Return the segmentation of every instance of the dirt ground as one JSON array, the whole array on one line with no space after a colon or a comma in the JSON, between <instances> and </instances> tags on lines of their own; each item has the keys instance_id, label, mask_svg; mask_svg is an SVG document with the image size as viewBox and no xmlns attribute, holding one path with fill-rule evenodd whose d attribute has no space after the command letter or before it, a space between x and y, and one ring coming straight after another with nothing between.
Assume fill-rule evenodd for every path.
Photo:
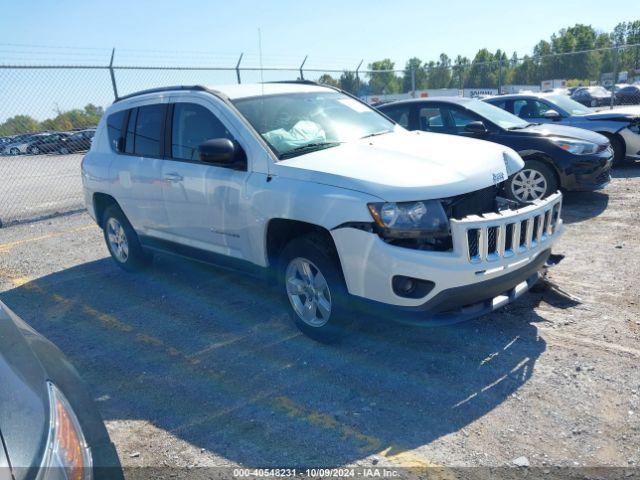
<instances>
[{"instance_id":1,"label":"dirt ground","mask_svg":"<svg viewBox=\"0 0 640 480\"><path fill-rule=\"evenodd\" d=\"M84 212L0 229L0 299L66 353L90 386L124 466L172 467L229 466L263 467L360 465L418 468L440 465L443 478L457 467L498 467L525 464L544 470L557 467L624 467L625 475L638 475L640 452L640 167L616 169L613 182L603 192L566 194L563 213L567 230L555 250L566 258L548 274L556 288L539 288L499 312L454 327L422 329L361 319L351 335L338 345L324 347L300 335L283 314L279 298L265 285L252 278L162 255L148 272L132 275L119 270L108 257L101 233Z\"/></svg>"}]
</instances>

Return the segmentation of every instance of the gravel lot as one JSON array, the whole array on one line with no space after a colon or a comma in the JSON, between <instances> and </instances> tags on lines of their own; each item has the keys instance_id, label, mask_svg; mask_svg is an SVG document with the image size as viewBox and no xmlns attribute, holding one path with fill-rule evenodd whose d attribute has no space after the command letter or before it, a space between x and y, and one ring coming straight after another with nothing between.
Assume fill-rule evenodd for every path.
<instances>
[{"instance_id":1,"label":"gravel lot","mask_svg":"<svg viewBox=\"0 0 640 480\"><path fill-rule=\"evenodd\" d=\"M58 212L65 212L83 207L82 186L80 174L80 164L84 153L65 155L38 155L0 156L0 221L5 224L10 224L18 220L29 220L46 216Z\"/></svg>"},{"instance_id":2,"label":"gravel lot","mask_svg":"<svg viewBox=\"0 0 640 480\"><path fill-rule=\"evenodd\" d=\"M421 329L360 319L357 330L338 346L322 346L300 335L282 313L278 297L259 281L218 269L161 255L145 274L133 275L122 272L110 261L99 230L84 212L0 230L0 298L39 331L55 342L70 358L88 382L125 466L293 466L384 465L417 468L440 464L443 479L451 467L512 465L521 456L533 467L618 466L637 476L640 462L640 295L637 286L640 270L640 166L617 169L613 183L602 193L567 194L564 205L566 232L555 251L567 256L548 276L565 294L543 286L500 312L449 328Z\"/></svg>"}]
</instances>

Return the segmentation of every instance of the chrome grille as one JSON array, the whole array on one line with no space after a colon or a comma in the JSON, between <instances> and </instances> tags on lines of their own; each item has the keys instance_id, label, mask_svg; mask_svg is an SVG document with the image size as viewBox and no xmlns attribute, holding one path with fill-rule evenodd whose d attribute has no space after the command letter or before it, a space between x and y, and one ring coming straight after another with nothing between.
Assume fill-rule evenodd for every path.
<instances>
[{"instance_id":1,"label":"chrome grille","mask_svg":"<svg viewBox=\"0 0 640 480\"><path fill-rule=\"evenodd\" d=\"M560 193L556 193L546 199L516 210L510 210L497 213L488 213L481 216L471 215L459 220L451 220L454 244L463 249L471 263L490 262L520 254L541 246L557 233L560 220L561 203L562 197ZM465 240L459 242L460 237Z\"/></svg>"}]
</instances>

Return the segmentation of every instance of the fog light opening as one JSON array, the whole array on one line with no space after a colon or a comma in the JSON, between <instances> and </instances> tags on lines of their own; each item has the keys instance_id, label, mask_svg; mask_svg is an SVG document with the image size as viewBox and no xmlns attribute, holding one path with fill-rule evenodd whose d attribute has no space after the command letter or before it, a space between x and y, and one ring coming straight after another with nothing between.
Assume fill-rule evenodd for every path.
<instances>
[{"instance_id":1,"label":"fog light opening","mask_svg":"<svg viewBox=\"0 0 640 480\"><path fill-rule=\"evenodd\" d=\"M434 282L405 276L394 276L392 280L392 285L394 293L400 297L409 298L420 298L424 297L432 290L435 285Z\"/></svg>"}]
</instances>

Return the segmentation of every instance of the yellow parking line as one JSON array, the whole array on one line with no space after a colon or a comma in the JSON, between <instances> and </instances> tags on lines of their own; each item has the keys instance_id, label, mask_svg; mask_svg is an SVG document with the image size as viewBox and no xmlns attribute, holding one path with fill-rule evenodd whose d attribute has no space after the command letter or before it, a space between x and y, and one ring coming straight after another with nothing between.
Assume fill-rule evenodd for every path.
<instances>
[{"instance_id":1,"label":"yellow parking line","mask_svg":"<svg viewBox=\"0 0 640 480\"><path fill-rule=\"evenodd\" d=\"M360 449L366 451L379 450L383 444L378 438L361 433L349 426L336 420L333 416L323 413L308 409L296 404L290 399L284 396L279 396L273 400L274 406L287 412L288 415L292 417L305 420L314 425L340 432L343 437L357 440L365 446Z\"/></svg>"},{"instance_id":2,"label":"yellow parking line","mask_svg":"<svg viewBox=\"0 0 640 480\"><path fill-rule=\"evenodd\" d=\"M19 287L24 285L31 281L31 277L21 276L23 277L19 277L11 278L12 283L15 287Z\"/></svg>"},{"instance_id":3,"label":"yellow parking line","mask_svg":"<svg viewBox=\"0 0 640 480\"><path fill-rule=\"evenodd\" d=\"M401 447L391 446L381 450L383 442L379 438L361 433L352 427L336 420L333 416L300 406L287 397L280 396L273 399L274 406L286 411L289 416L303 420L316 426L339 432L343 437L354 439L363 444L362 452L379 451L378 454L399 467L406 468L415 473L422 473L429 468L429 479L452 480L456 478L450 470L412 451L402 451Z\"/></svg>"},{"instance_id":4,"label":"yellow parking line","mask_svg":"<svg viewBox=\"0 0 640 480\"><path fill-rule=\"evenodd\" d=\"M23 239L10 242L4 244L0 244L0 253L6 252L16 247L21 245L44 240L61 236L72 233L74 233L94 227L94 224L84 226L66 230L58 232L54 232L40 236Z\"/></svg>"}]
</instances>

